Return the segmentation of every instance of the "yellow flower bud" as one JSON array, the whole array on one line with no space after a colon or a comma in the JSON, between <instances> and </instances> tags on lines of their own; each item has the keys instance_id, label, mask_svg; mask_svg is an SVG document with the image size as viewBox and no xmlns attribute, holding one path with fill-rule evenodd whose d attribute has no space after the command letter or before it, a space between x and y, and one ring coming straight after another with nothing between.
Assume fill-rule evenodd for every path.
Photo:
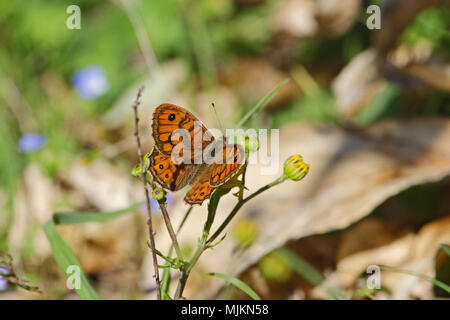
<instances>
[{"instance_id":1,"label":"yellow flower bud","mask_svg":"<svg viewBox=\"0 0 450 320\"><path fill-rule=\"evenodd\" d=\"M301 155L295 155L291 156L285 161L284 166L284 176L294 181L298 181L304 178L308 172L309 170L309 165L303 162L303 159Z\"/></svg>"}]
</instances>

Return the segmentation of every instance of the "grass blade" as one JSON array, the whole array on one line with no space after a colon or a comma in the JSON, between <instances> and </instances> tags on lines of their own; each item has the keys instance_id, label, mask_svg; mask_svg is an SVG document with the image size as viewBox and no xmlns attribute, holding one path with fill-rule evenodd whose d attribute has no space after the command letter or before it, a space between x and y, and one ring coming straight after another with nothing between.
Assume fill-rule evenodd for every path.
<instances>
[{"instance_id":1,"label":"grass blade","mask_svg":"<svg viewBox=\"0 0 450 320\"><path fill-rule=\"evenodd\" d=\"M386 271L401 273L410 275L415 276L422 279L430 282L436 286L444 290L448 293L450 293L450 286L438 280L428 276L415 272L407 270L405 270L393 267L385 266L380 266L380 269Z\"/></svg>"},{"instance_id":2,"label":"grass blade","mask_svg":"<svg viewBox=\"0 0 450 320\"><path fill-rule=\"evenodd\" d=\"M261 300L261 299L258 294L245 283L242 281L238 279L228 275L219 273L210 273L210 275L223 279L236 287L244 292L248 295L254 300Z\"/></svg>"},{"instance_id":3,"label":"grass blade","mask_svg":"<svg viewBox=\"0 0 450 320\"><path fill-rule=\"evenodd\" d=\"M450 246L449 246L445 244L442 244L440 245L441 247L447 254L448 255L450 256Z\"/></svg>"},{"instance_id":4,"label":"grass blade","mask_svg":"<svg viewBox=\"0 0 450 320\"><path fill-rule=\"evenodd\" d=\"M367 125L381 118L385 113L389 111L390 107L395 103L396 99L400 96L401 92L398 86L391 84L387 84L385 88L376 96L371 104L357 115L355 121L357 125L363 126Z\"/></svg>"},{"instance_id":5,"label":"grass blade","mask_svg":"<svg viewBox=\"0 0 450 320\"><path fill-rule=\"evenodd\" d=\"M68 213L55 213L52 217L44 226L44 231L50 243L52 252L58 264L65 273L69 266L78 266L80 271L80 276L81 284L80 289L75 289L75 290L81 299L90 300L95 300L100 298L90 284L86 276L80 266L78 261L69 247L59 234L56 228L56 224L78 224L92 222L105 222L130 212L142 205L143 202L133 204L129 207L111 212L99 213L82 213L78 212Z\"/></svg>"},{"instance_id":6,"label":"grass blade","mask_svg":"<svg viewBox=\"0 0 450 320\"><path fill-rule=\"evenodd\" d=\"M325 279L320 272L313 266L306 261L290 250L284 247L277 249L274 253L278 255L288 263L298 274L304 278L313 285L317 286Z\"/></svg>"},{"instance_id":7,"label":"grass blade","mask_svg":"<svg viewBox=\"0 0 450 320\"><path fill-rule=\"evenodd\" d=\"M70 248L61 237L56 229L53 219L52 219L44 225L44 231L50 243L53 254L57 262L63 271L65 273L69 266L78 266L80 271L80 279L81 283L80 288L75 290L82 300L97 300L100 298L90 284L80 266L78 261L72 252Z\"/></svg>"},{"instance_id":8,"label":"grass blade","mask_svg":"<svg viewBox=\"0 0 450 320\"><path fill-rule=\"evenodd\" d=\"M310 283L315 286L319 286L325 279L321 273L317 269L295 253L284 247L282 247L273 252L286 261L295 272L304 278ZM333 288L327 287L326 290L328 294L332 299L339 300L348 300L349 298L346 294L338 290Z\"/></svg>"},{"instance_id":9,"label":"grass blade","mask_svg":"<svg viewBox=\"0 0 450 320\"><path fill-rule=\"evenodd\" d=\"M237 126L242 127L245 123L249 121L254 114L258 112L267 105L280 90L289 80L290 79L286 79L281 82L270 92L265 96L247 113L240 121Z\"/></svg>"},{"instance_id":10,"label":"grass blade","mask_svg":"<svg viewBox=\"0 0 450 320\"><path fill-rule=\"evenodd\" d=\"M80 224L90 222L105 222L109 220L113 219L130 212L144 204L144 202L140 202L134 204L129 207L122 209L110 212L90 213L73 212L71 213L54 213L53 218L55 224Z\"/></svg>"}]
</instances>

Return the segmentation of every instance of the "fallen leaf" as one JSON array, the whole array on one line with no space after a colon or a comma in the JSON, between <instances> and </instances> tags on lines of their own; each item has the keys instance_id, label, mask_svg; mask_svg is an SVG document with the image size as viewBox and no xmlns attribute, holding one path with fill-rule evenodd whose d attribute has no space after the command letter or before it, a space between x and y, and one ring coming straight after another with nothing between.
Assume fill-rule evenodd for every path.
<instances>
[{"instance_id":1,"label":"fallen leaf","mask_svg":"<svg viewBox=\"0 0 450 320\"><path fill-rule=\"evenodd\" d=\"M281 174L282 163L288 156L299 153L310 166L310 171L307 177L300 182L288 181L269 190L262 195L246 204L239 213L239 217L250 217L257 220L260 229L260 235L251 247L244 251L237 249L232 237L227 236L223 242L212 250L206 251L199 261L199 269L236 275L255 263L268 252L290 240L345 228L364 217L388 198L411 186L439 181L450 174L450 121L437 119L416 119L405 121L388 121L375 124L364 130L344 130L333 126L293 125L282 130L280 134L280 155L276 173L269 175L261 175L262 165L249 165L246 184L252 191L272 181ZM180 243L195 246L207 215L205 206L195 208L179 237ZM222 198L212 231L222 222L236 202L235 198L230 195ZM158 248L165 253L171 243L164 229L159 229ZM183 210L170 212L175 227L182 218ZM204 297L215 288L207 291L198 290L194 297ZM186 296L195 293L189 291L189 281Z\"/></svg>"}]
</instances>

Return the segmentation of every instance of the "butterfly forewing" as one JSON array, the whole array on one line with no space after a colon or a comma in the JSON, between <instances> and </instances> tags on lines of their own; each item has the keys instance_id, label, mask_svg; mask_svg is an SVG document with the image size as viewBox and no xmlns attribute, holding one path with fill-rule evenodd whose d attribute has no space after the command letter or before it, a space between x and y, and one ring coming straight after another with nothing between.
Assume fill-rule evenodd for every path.
<instances>
[{"instance_id":1,"label":"butterfly forewing","mask_svg":"<svg viewBox=\"0 0 450 320\"><path fill-rule=\"evenodd\" d=\"M214 140L213 136L201 122L201 121L188 111L178 106L170 104L162 104L156 108L153 115L153 122L152 127L155 144L159 151L165 155L170 156L174 147L178 144L182 142L182 137L184 133L188 134L190 138L190 155L191 163L193 163L195 154L194 148L201 149L196 153L201 156L201 151ZM182 153L179 154L183 157Z\"/></svg>"}]
</instances>

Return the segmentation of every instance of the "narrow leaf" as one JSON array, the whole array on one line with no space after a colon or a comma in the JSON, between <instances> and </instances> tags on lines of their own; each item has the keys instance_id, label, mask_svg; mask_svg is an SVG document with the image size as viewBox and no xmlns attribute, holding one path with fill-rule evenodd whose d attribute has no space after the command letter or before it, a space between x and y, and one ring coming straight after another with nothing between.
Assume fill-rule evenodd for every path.
<instances>
[{"instance_id":1,"label":"narrow leaf","mask_svg":"<svg viewBox=\"0 0 450 320\"><path fill-rule=\"evenodd\" d=\"M298 274L304 278L313 285L317 286L325 279L320 272L313 266L296 254L290 250L284 247L276 250L274 253L278 255L288 263Z\"/></svg>"},{"instance_id":2,"label":"narrow leaf","mask_svg":"<svg viewBox=\"0 0 450 320\"><path fill-rule=\"evenodd\" d=\"M367 125L382 117L389 109L400 95L402 91L396 85L392 84L387 84L385 88L378 94L370 105L366 108L361 111L357 116L355 120L356 123L361 126Z\"/></svg>"},{"instance_id":3,"label":"narrow leaf","mask_svg":"<svg viewBox=\"0 0 450 320\"><path fill-rule=\"evenodd\" d=\"M80 280L81 284L79 289L75 289L75 290L82 300L98 300L99 296L97 294L90 284L80 266L78 261L74 255L69 247L61 237L57 231L53 219L52 219L44 225L44 231L50 243L53 254L57 262L63 271L65 273L69 266L77 266L80 271Z\"/></svg>"},{"instance_id":4,"label":"narrow leaf","mask_svg":"<svg viewBox=\"0 0 450 320\"><path fill-rule=\"evenodd\" d=\"M276 95L280 90L289 80L290 79L286 79L281 82L270 92L265 96L247 113L241 120L238 124L238 127L242 127L245 123L249 121L254 114L258 112L268 104Z\"/></svg>"},{"instance_id":5,"label":"narrow leaf","mask_svg":"<svg viewBox=\"0 0 450 320\"><path fill-rule=\"evenodd\" d=\"M211 197L211 198L208 205L208 215L203 230L203 236L206 237L209 232L214 220L217 208L221 197L225 195L230 192L231 188L227 188L221 187L215 191Z\"/></svg>"},{"instance_id":6,"label":"narrow leaf","mask_svg":"<svg viewBox=\"0 0 450 320\"><path fill-rule=\"evenodd\" d=\"M244 292L248 295L254 300L261 300L261 299L258 294L245 283L239 279L233 277L225 274L217 273L210 273L210 275L226 280L228 282Z\"/></svg>"},{"instance_id":7,"label":"narrow leaf","mask_svg":"<svg viewBox=\"0 0 450 320\"><path fill-rule=\"evenodd\" d=\"M406 274L418 277L419 278L423 279L430 282L436 286L444 290L449 293L450 293L450 286L438 280L420 273L414 272L393 267L385 266L380 266L381 270L394 272Z\"/></svg>"},{"instance_id":8,"label":"narrow leaf","mask_svg":"<svg viewBox=\"0 0 450 320\"><path fill-rule=\"evenodd\" d=\"M448 255L450 256L450 246L449 246L445 244L442 244L440 245L441 247L447 254Z\"/></svg>"},{"instance_id":9,"label":"narrow leaf","mask_svg":"<svg viewBox=\"0 0 450 320\"><path fill-rule=\"evenodd\" d=\"M56 224L78 224L92 222L105 222L130 212L143 204L143 201L126 208L110 212L102 213L83 213L79 212L65 213L55 213L46 225L44 225L44 231L50 243L53 254L58 264L65 273L69 266L77 266L80 271L80 276L81 284L80 288L75 290L81 298L86 300L99 299L99 297L90 284L87 278L81 268L78 261L69 247L61 237L56 229Z\"/></svg>"},{"instance_id":10,"label":"narrow leaf","mask_svg":"<svg viewBox=\"0 0 450 320\"><path fill-rule=\"evenodd\" d=\"M90 222L105 222L130 212L144 204L144 202L140 202L134 204L129 207L122 209L110 212L88 213L77 212L63 213L54 213L53 218L55 224L78 224Z\"/></svg>"}]
</instances>

